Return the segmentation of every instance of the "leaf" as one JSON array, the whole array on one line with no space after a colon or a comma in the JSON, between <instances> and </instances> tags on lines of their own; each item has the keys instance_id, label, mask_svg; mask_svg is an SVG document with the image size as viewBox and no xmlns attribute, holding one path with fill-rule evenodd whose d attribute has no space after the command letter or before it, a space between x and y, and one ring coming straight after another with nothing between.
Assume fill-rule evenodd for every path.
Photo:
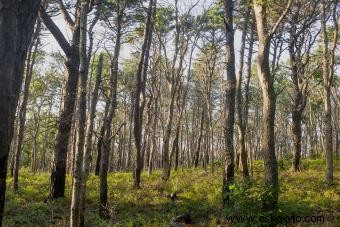
<instances>
[{"instance_id":1,"label":"leaf","mask_svg":"<svg viewBox=\"0 0 340 227\"><path fill-rule=\"evenodd\" d=\"M229 186L229 190L234 190L236 187L236 185L234 184L230 185Z\"/></svg>"}]
</instances>

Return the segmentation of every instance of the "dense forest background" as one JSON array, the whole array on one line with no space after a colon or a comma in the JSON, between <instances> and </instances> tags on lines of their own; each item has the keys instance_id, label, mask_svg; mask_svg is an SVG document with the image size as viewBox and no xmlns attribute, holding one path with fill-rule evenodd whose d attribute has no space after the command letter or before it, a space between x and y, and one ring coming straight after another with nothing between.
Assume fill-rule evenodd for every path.
<instances>
[{"instance_id":1,"label":"dense forest background","mask_svg":"<svg viewBox=\"0 0 340 227\"><path fill-rule=\"evenodd\" d=\"M5 225L43 225L46 218L51 225L92 226L126 225L137 226L168 226L172 217L185 214L197 224L204 226L222 223L226 214L326 214L339 222L340 91L339 64L339 2L330 0L271 1L267 0L180 1L144 0L32 0L22 3L0 0L0 97L0 119L0 227L3 219ZM30 213L19 211L26 206ZM11 18L5 23L1 22L4 17ZM176 226L176 220L170 224Z\"/></svg>"}]
</instances>

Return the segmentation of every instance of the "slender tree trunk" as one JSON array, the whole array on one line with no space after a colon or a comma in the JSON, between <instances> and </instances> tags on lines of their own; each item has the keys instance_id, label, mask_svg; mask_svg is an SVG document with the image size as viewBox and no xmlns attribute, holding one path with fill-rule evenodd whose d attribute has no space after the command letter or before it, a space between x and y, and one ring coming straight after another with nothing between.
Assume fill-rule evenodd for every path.
<instances>
[{"instance_id":1,"label":"slender tree trunk","mask_svg":"<svg viewBox=\"0 0 340 227\"><path fill-rule=\"evenodd\" d=\"M205 112L206 111L202 110L200 122L200 126L198 138L197 142L196 153L195 151L194 167L196 168L198 167L199 159L201 151L201 147L203 132L204 118Z\"/></svg>"},{"instance_id":2,"label":"slender tree trunk","mask_svg":"<svg viewBox=\"0 0 340 227\"><path fill-rule=\"evenodd\" d=\"M103 127L104 131L103 142L101 148L100 165L100 169L99 173L100 177L100 202L99 213L102 218L109 218L109 215L107 205L107 174L109 166L109 159L110 155L112 134L111 131L111 126L113 118L114 118L117 105L117 90L118 70L118 66L121 44L122 31L123 13L123 8L120 8L119 4L118 10L117 21L116 40L113 58L111 64L111 77L110 81L111 85L111 89L110 102L106 104L109 105L109 109L108 114L106 118L104 118Z\"/></svg>"},{"instance_id":3,"label":"slender tree trunk","mask_svg":"<svg viewBox=\"0 0 340 227\"><path fill-rule=\"evenodd\" d=\"M42 7L40 9L40 17L46 26L48 28L63 50L66 56L65 64L67 71L67 80L65 88L62 106L59 118L58 131L56 137L56 143L54 153L54 158L51 176L51 197L54 198L64 197L66 173L67 154L69 142L69 138L71 133L72 123L76 100L77 96L77 92L79 71L79 50L80 28L79 21L80 7L75 7L77 8L72 28L73 31L71 44L69 44L61 32Z\"/></svg>"},{"instance_id":4,"label":"slender tree trunk","mask_svg":"<svg viewBox=\"0 0 340 227\"><path fill-rule=\"evenodd\" d=\"M150 156L150 137L151 139L150 133L153 115L152 114L152 110L151 106L153 102L153 99L152 94L149 98L149 99L146 106L147 106L147 118L143 137L142 148L142 162L143 160L142 170L146 165L147 167L148 160Z\"/></svg>"},{"instance_id":5,"label":"slender tree trunk","mask_svg":"<svg viewBox=\"0 0 340 227\"><path fill-rule=\"evenodd\" d=\"M227 78L225 94L225 124L224 128L225 138L225 146L224 167L223 176L222 195L223 205L225 206L230 205L231 202L229 194L230 192L230 187L234 181L234 147L233 136L235 116L235 95L236 91L235 89L236 85L235 64L234 41L233 14L233 9L234 5L232 0L224 0L224 11L225 15L224 19L225 23L226 45L226 56L227 74Z\"/></svg>"},{"instance_id":6,"label":"slender tree trunk","mask_svg":"<svg viewBox=\"0 0 340 227\"><path fill-rule=\"evenodd\" d=\"M301 126L301 122L302 112L293 111L292 116L292 129L294 145L293 160L293 162L292 167L293 171L300 171L300 167L301 151L302 133Z\"/></svg>"},{"instance_id":7,"label":"slender tree trunk","mask_svg":"<svg viewBox=\"0 0 340 227\"><path fill-rule=\"evenodd\" d=\"M301 12L299 10L292 15L291 20L290 38L288 47L290 64L291 68L291 76L293 83L294 93L293 97L292 114L292 123L293 145L294 143L293 152L293 160L292 167L293 171L300 171L301 148L302 138L302 132L301 125L302 115L306 105L307 93L306 95L307 86L307 82L304 76L305 67L309 60L309 51L312 46L314 42L309 42L305 45L307 50L305 54L301 55L302 49L302 44L306 39L306 31L308 27L303 27L297 30L298 20ZM300 23L308 23L314 19L314 17L306 17L308 18Z\"/></svg>"},{"instance_id":8,"label":"slender tree trunk","mask_svg":"<svg viewBox=\"0 0 340 227\"><path fill-rule=\"evenodd\" d=\"M156 2L155 0L150 0L147 13L146 24L144 32L144 39L141 52L137 70L136 75L136 90L134 104L134 124L133 131L135 140L136 152L136 167L134 173L134 186L139 189L140 186L140 177L142 169L143 164L142 155L142 124L143 112L145 100L146 73L148 65L150 48L151 46L153 25L152 22L152 18ZM142 101L140 96L144 96L143 97Z\"/></svg>"},{"instance_id":9,"label":"slender tree trunk","mask_svg":"<svg viewBox=\"0 0 340 227\"><path fill-rule=\"evenodd\" d=\"M89 9L89 2L86 0L82 0L81 4L80 25L80 43L79 47L80 65L79 75L80 83L79 88L78 113L78 128L77 147L75 155L75 162L73 178L72 197L71 205L70 226L76 227L80 226L80 218L84 215L81 214L83 210L81 206L81 195L84 188L84 176L83 165L85 142L86 120L87 101L86 103L87 91L88 68L89 62L87 56L87 51L86 47L87 39L87 16Z\"/></svg>"},{"instance_id":10,"label":"slender tree trunk","mask_svg":"<svg viewBox=\"0 0 340 227\"><path fill-rule=\"evenodd\" d=\"M37 114L34 115L35 129L33 136L33 140L31 158L31 171L34 173L36 171L37 167L37 161L38 145L38 137L40 129L40 123L41 121L40 114L42 106L40 104L38 107Z\"/></svg>"},{"instance_id":11,"label":"slender tree trunk","mask_svg":"<svg viewBox=\"0 0 340 227\"><path fill-rule=\"evenodd\" d=\"M244 118L243 111L242 104L243 97L242 92L242 79L244 60L245 44L249 21L250 11L250 7L248 7L245 18L244 19L242 31L241 45L240 54L240 64L236 79L237 77L236 90L237 97L236 95L237 105L237 118L238 140L238 147L241 161L241 165L240 165L243 176L245 179L249 177L249 174L247 160L247 154L245 146L245 130L246 130Z\"/></svg>"},{"instance_id":12,"label":"slender tree trunk","mask_svg":"<svg viewBox=\"0 0 340 227\"><path fill-rule=\"evenodd\" d=\"M23 98L22 102L20 106L18 116L19 114L17 144L16 148L14 165L13 174L13 190L16 191L18 190L18 179L20 164L20 160L24 136L26 117L27 106L29 94L29 89L32 76L33 72L33 68L35 64L37 49L40 43L40 38L39 38L41 27L41 23L39 19L36 25L36 29L33 35L32 42L29 49L28 57L26 61L26 70L25 75L26 73L24 85Z\"/></svg>"},{"instance_id":13,"label":"slender tree trunk","mask_svg":"<svg viewBox=\"0 0 340 227\"><path fill-rule=\"evenodd\" d=\"M11 154L13 155L8 157L10 157L10 177L13 177L14 173L15 158L15 154ZM18 138L17 140L18 133L13 133L13 136L10 147L12 151L13 150L16 150L17 142ZM19 117L15 117L15 120L13 126L13 132L17 132L18 131Z\"/></svg>"},{"instance_id":14,"label":"slender tree trunk","mask_svg":"<svg viewBox=\"0 0 340 227\"><path fill-rule=\"evenodd\" d=\"M92 94L92 100L91 100L89 113L88 122L86 130L86 139L85 146L84 161L83 165L84 177L84 185L83 189L81 193L80 201L80 205L82 210L80 213L80 225L83 226L84 224L85 202L86 187L87 179L90 169L90 164L92 159L91 155L92 147L92 136L94 128L94 120L96 116L96 107L98 99L99 87L101 83L102 79L103 57L102 53L101 55L100 53L97 68L95 81L95 85Z\"/></svg>"},{"instance_id":15,"label":"slender tree trunk","mask_svg":"<svg viewBox=\"0 0 340 227\"><path fill-rule=\"evenodd\" d=\"M129 169L131 164L132 148L132 142L133 126L132 128L134 117L133 115L134 111L134 92L131 92L131 106L130 110L129 125L130 125L129 130L128 151L127 149L128 154L127 152L126 164L125 165L127 169Z\"/></svg>"},{"instance_id":16,"label":"slender tree trunk","mask_svg":"<svg viewBox=\"0 0 340 227\"><path fill-rule=\"evenodd\" d=\"M249 92L250 80L252 68L253 45L254 43L254 31L253 22L251 25L251 33L249 39L249 43L247 61L247 72L245 89L243 114L244 118L243 119L244 123L245 131L247 131L248 125L249 102ZM250 146L250 142L248 141L248 145L246 150L250 157L250 169L252 173L253 171L253 156L252 147ZM246 140L250 140L251 135L247 135Z\"/></svg>"},{"instance_id":17,"label":"slender tree trunk","mask_svg":"<svg viewBox=\"0 0 340 227\"><path fill-rule=\"evenodd\" d=\"M100 164L102 149L103 139L105 131L104 122L107 117L110 105L110 100L106 100L105 108L104 113L103 120L103 124L101 125L98 139L97 144L97 154L95 168L95 175L98 176L99 176L100 168Z\"/></svg>"},{"instance_id":18,"label":"slender tree trunk","mask_svg":"<svg viewBox=\"0 0 340 227\"><path fill-rule=\"evenodd\" d=\"M275 136L274 132L275 122L276 96L274 88L274 78L270 71L269 58L271 39L280 24L288 12L292 4L292 0L289 1L285 10L275 24L271 31L268 31L267 16L267 9L265 3L260 3L256 0L253 0L253 3L256 21L258 38L259 38L259 46L257 62L257 74L261 84L263 100L262 115L262 137L261 148L264 161L265 171L264 175L267 191L263 197L263 208L271 210L277 206L279 185L278 184L278 166L275 151Z\"/></svg>"},{"instance_id":19,"label":"slender tree trunk","mask_svg":"<svg viewBox=\"0 0 340 227\"><path fill-rule=\"evenodd\" d=\"M181 51L181 55L179 59L179 64L176 70L176 65L180 50L180 46L184 45L180 41L180 35L181 31L179 19L178 0L175 0L175 24L174 53L172 61L170 81L168 80L169 85L170 83L170 102L168 108L168 112L166 120L165 133L163 141L163 157L162 162L163 166L162 177L163 181L167 181L170 177L170 173L171 165L169 157L170 143L172 129L174 118L175 101L178 90L179 84L179 75L180 75L183 63L183 58L185 53L187 49ZM163 43L164 52L166 52L165 48Z\"/></svg>"},{"instance_id":20,"label":"slender tree trunk","mask_svg":"<svg viewBox=\"0 0 340 227\"><path fill-rule=\"evenodd\" d=\"M43 171L47 171L48 168L46 167L47 165L46 157L47 149L49 141L49 137L50 131L52 129L48 128L50 129L46 129L44 139L45 137L44 146L44 147L42 155L41 164L41 168ZM53 101L51 100L49 104L48 113L48 118L46 118L46 125L48 125L49 120L51 117L51 113L53 105Z\"/></svg>"},{"instance_id":21,"label":"slender tree trunk","mask_svg":"<svg viewBox=\"0 0 340 227\"><path fill-rule=\"evenodd\" d=\"M335 52L338 40L338 23L336 14L337 4L336 0L332 11L332 15L334 23L334 28L333 45L329 54L328 47L328 38L326 28L326 22L325 1L323 0L321 2L321 28L323 36L323 63L322 67L323 71L324 93L324 123L325 141L326 167L326 180L328 185L333 184L333 148L332 141L333 143L332 122L331 97L331 89L334 75Z\"/></svg>"},{"instance_id":22,"label":"slender tree trunk","mask_svg":"<svg viewBox=\"0 0 340 227\"><path fill-rule=\"evenodd\" d=\"M150 177L153 167L154 155L157 151L157 139L156 134L158 122L158 112L159 114L158 106L159 94L159 90L158 88L154 89L156 90L154 95L156 96L154 100L154 113L152 131L152 150L151 148L150 154L148 166L148 174ZM156 84L155 86L157 86Z\"/></svg>"}]
</instances>

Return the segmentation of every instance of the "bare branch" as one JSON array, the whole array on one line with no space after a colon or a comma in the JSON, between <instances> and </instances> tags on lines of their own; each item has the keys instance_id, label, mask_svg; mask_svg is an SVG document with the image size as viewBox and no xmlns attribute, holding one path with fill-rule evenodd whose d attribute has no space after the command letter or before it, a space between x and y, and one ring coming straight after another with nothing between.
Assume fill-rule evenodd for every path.
<instances>
[{"instance_id":1,"label":"bare branch","mask_svg":"<svg viewBox=\"0 0 340 227\"><path fill-rule=\"evenodd\" d=\"M289 0L286 7L285 11L283 13L277 21L272 29L270 33L270 37L274 35L279 26L288 13L292 5L293 1L294 0Z\"/></svg>"},{"instance_id":2,"label":"bare branch","mask_svg":"<svg viewBox=\"0 0 340 227\"><path fill-rule=\"evenodd\" d=\"M63 0L58 0L58 1L60 8L62 14L66 23L72 28L74 27L75 23L71 17L69 13L66 8L66 7L63 2Z\"/></svg>"},{"instance_id":3,"label":"bare branch","mask_svg":"<svg viewBox=\"0 0 340 227\"><path fill-rule=\"evenodd\" d=\"M72 55L72 49L69 43L64 36L58 27L53 21L47 13L43 7L40 7L39 13L40 17L44 23L46 27L47 27L54 37L64 52L68 57Z\"/></svg>"}]
</instances>

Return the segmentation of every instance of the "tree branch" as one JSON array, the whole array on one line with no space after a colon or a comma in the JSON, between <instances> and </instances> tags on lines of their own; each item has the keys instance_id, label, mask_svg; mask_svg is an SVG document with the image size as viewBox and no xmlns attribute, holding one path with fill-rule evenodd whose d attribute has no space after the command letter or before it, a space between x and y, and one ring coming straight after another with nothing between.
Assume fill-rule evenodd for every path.
<instances>
[{"instance_id":1,"label":"tree branch","mask_svg":"<svg viewBox=\"0 0 340 227\"><path fill-rule=\"evenodd\" d=\"M68 25L72 28L74 27L75 23L72 19L63 2L63 0L58 0L58 1L62 15L63 15L64 19Z\"/></svg>"},{"instance_id":2,"label":"tree branch","mask_svg":"<svg viewBox=\"0 0 340 227\"><path fill-rule=\"evenodd\" d=\"M338 38L338 31L339 29L338 24L337 11L336 13L337 5L337 0L334 5L333 11L332 14L334 24L333 41L333 45L330 51L331 52L330 67L330 75L328 83L328 86L331 86L333 81L334 75L335 54L336 46L337 48Z\"/></svg>"},{"instance_id":3,"label":"tree branch","mask_svg":"<svg viewBox=\"0 0 340 227\"><path fill-rule=\"evenodd\" d=\"M286 7L285 11L283 13L277 21L274 26L271 30L270 32L270 36L273 36L278 28L278 27L281 23L282 21L285 17L289 11L292 5L293 1L294 0L289 0Z\"/></svg>"},{"instance_id":4,"label":"tree branch","mask_svg":"<svg viewBox=\"0 0 340 227\"><path fill-rule=\"evenodd\" d=\"M50 17L46 12L44 8L41 6L39 11L39 15L42 20L47 28L48 28L64 52L67 57L68 55L68 57L72 55L72 49L68 41L67 41L62 33L58 27L53 21Z\"/></svg>"}]
</instances>

